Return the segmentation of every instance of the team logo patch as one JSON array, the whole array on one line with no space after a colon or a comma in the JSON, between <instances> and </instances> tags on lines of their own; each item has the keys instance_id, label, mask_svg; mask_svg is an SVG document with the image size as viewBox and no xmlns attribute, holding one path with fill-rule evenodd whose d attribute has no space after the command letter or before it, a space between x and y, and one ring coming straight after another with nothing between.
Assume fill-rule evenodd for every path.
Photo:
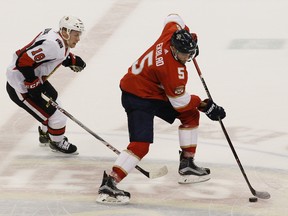
<instances>
[{"instance_id":1,"label":"team logo patch","mask_svg":"<svg viewBox=\"0 0 288 216\"><path fill-rule=\"evenodd\" d=\"M180 95L184 93L185 89L185 87L183 86L179 86L175 88L174 92L176 95Z\"/></svg>"}]
</instances>

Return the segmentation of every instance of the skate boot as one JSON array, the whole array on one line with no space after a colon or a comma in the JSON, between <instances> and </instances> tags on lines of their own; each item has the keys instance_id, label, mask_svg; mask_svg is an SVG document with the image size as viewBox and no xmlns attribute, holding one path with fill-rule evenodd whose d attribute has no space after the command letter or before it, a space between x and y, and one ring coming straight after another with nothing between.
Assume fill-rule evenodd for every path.
<instances>
[{"instance_id":1,"label":"skate boot","mask_svg":"<svg viewBox=\"0 0 288 216\"><path fill-rule=\"evenodd\" d=\"M99 194L96 200L96 202L102 203L115 204L125 204L129 202L130 198L130 193L123 190L121 190L116 187L116 183L113 177L107 175L105 171L104 171L102 183L99 189L98 194Z\"/></svg>"},{"instance_id":2,"label":"skate boot","mask_svg":"<svg viewBox=\"0 0 288 216\"><path fill-rule=\"evenodd\" d=\"M68 138L66 137L64 137L64 139L62 141L58 142L51 141L49 146L52 150L52 151L65 153L66 154L73 154L77 155L78 154L77 149L77 147L71 143L68 142Z\"/></svg>"},{"instance_id":3,"label":"skate boot","mask_svg":"<svg viewBox=\"0 0 288 216\"><path fill-rule=\"evenodd\" d=\"M180 179L179 177L178 183L183 184L195 183L207 181L210 179L210 169L208 168L199 167L194 163L194 159L193 157L185 158L183 154L183 152L179 151L180 155L180 163L179 167L178 172L180 175Z\"/></svg>"},{"instance_id":4,"label":"skate boot","mask_svg":"<svg viewBox=\"0 0 288 216\"><path fill-rule=\"evenodd\" d=\"M46 145L50 144L50 140L51 142L48 132L43 132L40 126L38 127L39 137L39 145L45 147L43 146L48 146Z\"/></svg>"}]
</instances>

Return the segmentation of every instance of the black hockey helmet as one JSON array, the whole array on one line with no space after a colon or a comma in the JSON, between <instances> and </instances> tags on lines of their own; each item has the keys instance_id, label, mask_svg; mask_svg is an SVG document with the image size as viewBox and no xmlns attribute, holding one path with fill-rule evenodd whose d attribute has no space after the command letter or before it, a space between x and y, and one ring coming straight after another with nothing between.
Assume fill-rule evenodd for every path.
<instances>
[{"instance_id":1,"label":"black hockey helmet","mask_svg":"<svg viewBox=\"0 0 288 216\"><path fill-rule=\"evenodd\" d=\"M191 34L186 30L184 29L179 30L175 31L171 38L171 43L176 49L177 50L182 53L193 53L193 52L197 46L197 42L195 41L193 41Z\"/></svg>"}]
</instances>

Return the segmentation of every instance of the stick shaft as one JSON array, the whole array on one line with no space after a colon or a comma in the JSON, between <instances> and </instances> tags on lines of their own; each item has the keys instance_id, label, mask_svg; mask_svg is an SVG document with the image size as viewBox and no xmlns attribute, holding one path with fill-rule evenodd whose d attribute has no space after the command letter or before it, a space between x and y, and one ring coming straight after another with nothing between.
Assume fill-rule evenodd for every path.
<instances>
[{"instance_id":1,"label":"stick shaft","mask_svg":"<svg viewBox=\"0 0 288 216\"><path fill-rule=\"evenodd\" d=\"M231 149L235 159L238 165L251 192L254 196L258 194L257 193L250 183L243 167L237 154L229 136L224 124L220 118L219 117L219 122L221 126L221 128L229 145ZM201 71L195 58L193 60L194 65L200 78L206 92L209 99L212 100L212 97L207 86L205 81L202 75ZM261 196L260 198L262 198ZM270 198L270 195L269 196Z\"/></svg>"},{"instance_id":2,"label":"stick shaft","mask_svg":"<svg viewBox=\"0 0 288 216\"><path fill-rule=\"evenodd\" d=\"M107 142L102 138L90 129L83 124L83 123L78 120L72 115L64 109L51 99L49 98L44 94L42 94L42 97L50 104L62 113L68 117L93 136L100 141L107 147L118 155L120 154L120 151ZM134 167L147 177L150 178L150 173L137 165Z\"/></svg>"}]
</instances>

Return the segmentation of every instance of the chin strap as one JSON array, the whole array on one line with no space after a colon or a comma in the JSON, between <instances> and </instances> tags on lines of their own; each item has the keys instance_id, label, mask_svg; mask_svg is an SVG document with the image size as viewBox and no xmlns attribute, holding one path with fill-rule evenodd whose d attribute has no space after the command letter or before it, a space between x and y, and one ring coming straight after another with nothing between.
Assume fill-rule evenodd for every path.
<instances>
[{"instance_id":1,"label":"chin strap","mask_svg":"<svg viewBox=\"0 0 288 216\"><path fill-rule=\"evenodd\" d=\"M176 51L176 53L173 49L171 45L170 48L170 49L175 60L179 61L179 58L178 60L177 55L179 51L175 49Z\"/></svg>"},{"instance_id":2,"label":"chin strap","mask_svg":"<svg viewBox=\"0 0 288 216\"><path fill-rule=\"evenodd\" d=\"M175 60L181 62L179 63L186 64L182 62L178 59L178 57L177 57L179 52L176 48L175 50L177 51L173 51L172 47L170 45L170 49ZM189 62L194 58L192 57L196 54L195 53L191 53L187 61L185 62Z\"/></svg>"}]
</instances>

